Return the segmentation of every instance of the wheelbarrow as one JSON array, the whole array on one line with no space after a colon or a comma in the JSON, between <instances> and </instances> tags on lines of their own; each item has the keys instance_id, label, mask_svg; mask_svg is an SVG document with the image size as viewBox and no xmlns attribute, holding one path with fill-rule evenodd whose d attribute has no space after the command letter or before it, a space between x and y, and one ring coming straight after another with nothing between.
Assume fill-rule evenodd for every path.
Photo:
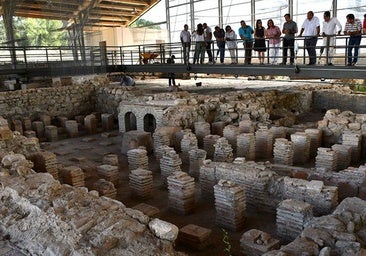
<instances>
[{"instance_id":1,"label":"wheelbarrow","mask_svg":"<svg viewBox=\"0 0 366 256\"><path fill-rule=\"evenodd\" d=\"M159 54L155 53L147 52L149 53L141 53L141 59L144 64L147 64L152 63L150 62L157 58Z\"/></svg>"}]
</instances>

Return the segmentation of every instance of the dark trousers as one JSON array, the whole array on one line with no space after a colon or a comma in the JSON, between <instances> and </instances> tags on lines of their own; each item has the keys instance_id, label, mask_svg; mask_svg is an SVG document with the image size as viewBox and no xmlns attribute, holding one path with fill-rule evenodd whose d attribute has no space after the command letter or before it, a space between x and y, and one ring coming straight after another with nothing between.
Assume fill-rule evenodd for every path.
<instances>
[{"instance_id":1,"label":"dark trousers","mask_svg":"<svg viewBox=\"0 0 366 256\"><path fill-rule=\"evenodd\" d=\"M183 51L183 56L184 64L185 64L189 63L189 59L190 49L191 43L189 42L185 42L187 43L182 43Z\"/></svg>"},{"instance_id":2,"label":"dark trousers","mask_svg":"<svg viewBox=\"0 0 366 256\"><path fill-rule=\"evenodd\" d=\"M225 51L225 45L218 45L218 51L220 59L220 63L224 63Z\"/></svg>"},{"instance_id":3,"label":"dark trousers","mask_svg":"<svg viewBox=\"0 0 366 256\"><path fill-rule=\"evenodd\" d=\"M177 85L175 83L175 73L169 73L169 86L173 85L173 86Z\"/></svg>"},{"instance_id":4,"label":"dark trousers","mask_svg":"<svg viewBox=\"0 0 366 256\"><path fill-rule=\"evenodd\" d=\"M209 59L209 62L213 62L213 57L211 47L212 42L210 41L211 42L206 42L206 51L208 55Z\"/></svg>"},{"instance_id":5,"label":"dark trousers","mask_svg":"<svg viewBox=\"0 0 366 256\"><path fill-rule=\"evenodd\" d=\"M283 38L283 63L286 64L287 60L287 56L288 49L290 52L290 63L293 64L294 62L294 55L295 57L294 51L294 47L295 39L289 39Z\"/></svg>"},{"instance_id":6,"label":"dark trousers","mask_svg":"<svg viewBox=\"0 0 366 256\"><path fill-rule=\"evenodd\" d=\"M348 63L357 63L358 60L359 48L361 41L361 35L357 36L352 36L349 38L348 45L347 49ZM353 62L352 60L352 49L354 49L354 53Z\"/></svg>"},{"instance_id":7,"label":"dark trousers","mask_svg":"<svg viewBox=\"0 0 366 256\"><path fill-rule=\"evenodd\" d=\"M309 37L305 38L305 42L304 40L306 50L307 50L309 58L309 64L314 65L312 64L316 64L316 46L318 38L314 36L315 37Z\"/></svg>"},{"instance_id":8,"label":"dark trousers","mask_svg":"<svg viewBox=\"0 0 366 256\"><path fill-rule=\"evenodd\" d=\"M252 53L253 43L253 42L246 41L244 44L245 54L245 64L251 64Z\"/></svg>"}]
</instances>

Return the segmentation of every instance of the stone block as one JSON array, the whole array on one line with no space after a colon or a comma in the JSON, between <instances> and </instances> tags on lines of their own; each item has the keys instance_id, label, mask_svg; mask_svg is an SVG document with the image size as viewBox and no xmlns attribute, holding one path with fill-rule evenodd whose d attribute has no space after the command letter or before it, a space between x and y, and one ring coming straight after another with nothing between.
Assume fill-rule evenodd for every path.
<instances>
[{"instance_id":1,"label":"stone block","mask_svg":"<svg viewBox=\"0 0 366 256\"><path fill-rule=\"evenodd\" d=\"M23 129L27 131L28 130L32 130L32 122L30 118L28 117L24 117L22 121L23 123Z\"/></svg>"},{"instance_id":2,"label":"stone block","mask_svg":"<svg viewBox=\"0 0 366 256\"><path fill-rule=\"evenodd\" d=\"M66 117L62 116L58 116L56 120L57 120L57 125L61 127L65 127L65 122L69 119Z\"/></svg>"},{"instance_id":3,"label":"stone block","mask_svg":"<svg viewBox=\"0 0 366 256\"><path fill-rule=\"evenodd\" d=\"M144 203L140 203L140 204L134 206L133 209L138 210L145 214L146 215L151 218L155 218L159 217L160 213L160 210L157 208L148 204Z\"/></svg>"},{"instance_id":4,"label":"stone block","mask_svg":"<svg viewBox=\"0 0 366 256\"><path fill-rule=\"evenodd\" d=\"M103 164L115 166L118 166L119 164L118 155L114 154L108 154L103 156Z\"/></svg>"},{"instance_id":5,"label":"stone block","mask_svg":"<svg viewBox=\"0 0 366 256\"><path fill-rule=\"evenodd\" d=\"M243 234L240 240L241 244L241 248L243 253L248 256L259 256L269 251L279 249L280 245L280 241L276 239L273 239L268 233L255 229L251 229Z\"/></svg>"},{"instance_id":6,"label":"stone block","mask_svg":"<svg viewBox=\"0 0 366 256\"><path fill-rule=\"evenodd\" d=\"M45 127L46 126L51 125L51 118L50 116L45 114L41 114L40 117L40 121L42 121Z\"/></svg>"},{"instance_id":7,"label":"stone block","mask_svg":"<svg viewBox=\"0 0 366 256\"><path fill-rule=\"evenodd\" d=\"M157 237L161 239L170 241L174 242L176 239L178 235L179 230L177 226L168 222L156 218L151 221L148 223L150 229L154 234Z\"/></svg>"},{"instance_id":8,"label":"stone block","mask_svg":"<svg viewBox=\"0 0 366 256\"><path fill-rule=\"evenodd\" d=\"M34 131L35 131L38 138L43 138L44 136L44 126L43 122L39 121L33 121L32 123L32 127Z\"/></svg>"},{"instance_id":9,"label":"stone block","mask_svg":"<svg viewBox=\"0 0 366 256\"><path fill-rule=\"evenodd\" d=\"M12 130L15 131L20 132L18 133L23 134L23 126L22 121L18 120L12 120L11 125Z\"/></svg>"},{"instance_id":10,"label":"stone block","mask_svg":"<svg viewBox=\"0 0 366 256\"><path fill-rule=\"evenodd\" d=\"M214 135L224 136L223 135L223 131L225 126L225 122L219 121L220 122L215 122L211 124L211 128L212 132L210 132Z\"/></svg>"},{"instance_id":11,"label":"stone block","mask_svg":"<svg viewBox=\"0 0 366 256\"><path fill-rule=\"evenodd\" d=\"M177 241L182 244L190 247L195 249L202 250L206 248L211 242L210 235L211 237L212 230L192 224L188 224L180 229L178 234L178 238Z\"/></svg>"},{"instance_id":12,"label":"stone block","mask_svg":"<svg viewBox=\"0 0 366 256\"><path fill-rule=\"evenodd\" d=\"M77 122L78 123L82 125L84 125L84 119L85 117L81 115L77 115L79 116L75 116L74 118Z\"/></svg>"},{"instance_id":13,"label":"stone block","mask_svg":"<svg viewBox=\"0 0 366 256\"><path fill-rule=\"evenodd\" d=\"M151 133L142 131L132 130L134 131L130 131L123 134L121 152L122 154L127 155L128 150L139 148L137 147L144 146L149 155L153 150L153 143L151 135Z\"/></svg>"},{"instance_id":14,"label":"stone block","mask_svg":"<svg viewBox=\"0 0 366 256\"><path fill-rule=\"evenodd\" d=\"M68 137L73 138L78 136L79 135L78 130L78 124L76 120L68 120L65 122L65 126L66 132L68 136Z\"/></svg>"},{"instance_id":15,"label":"stone block","mask_svg":"<svg viewBox=\"0 0 366 256\"><path fill-rule=\"evenodd\" d=\"M47 125L45 128L45 136L47 140L48 141L52 142L53 141L57 141L58 139L58 128L55 126L51 125Z\"/></svg>"},{"instance_id":16,"label":"stone block","mask_svg":"<svg viewBox=\"0 0 366 256\"><path fill-rule=\"evenodd\" d=\"M24 136L28 138L36 138L37 136L36 137L36 132L32 130L27 130L24 132ZM2 136L1 134L1 130L0 132L0 136Z\"/></svg>"},{"instance_id":17,"label":"stone block","mask_svg":"<svg viewBox=\"0 0 366 256\"><path fill-rule=\"evenodd\" d=\"M96 119L95 115L87 115L84 119L84 124L89 134L93 134L97 133L97 117Z\"/></svg>"},{"instance_id":18,"label":"stone block","mask_svg":"<svg viewBox=\"0 0 366 256\"><path fill-rule=\"evenodd\" d=\"M113 115L111 114L105 113L101 115L102 127L103 131L109 131L113 130Z\"/></svg>"}]
</instances>

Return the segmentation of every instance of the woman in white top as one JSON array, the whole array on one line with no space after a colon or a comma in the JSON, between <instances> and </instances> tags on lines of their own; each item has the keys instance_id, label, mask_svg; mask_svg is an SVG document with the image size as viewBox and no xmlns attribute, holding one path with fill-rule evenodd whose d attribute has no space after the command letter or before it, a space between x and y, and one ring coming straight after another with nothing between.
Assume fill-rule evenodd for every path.
<instances>
[{"instance_id":1,"label":"woman in white top","mask_svg":"<svg viewBox=\"0 0 366 256\"><path fill-rule=\"evenodd\" d=\"M225 27L226 34L225 32L225 39L230 53L231 59L231 64L237 64L237 40L236 42L237 37L235 33L231 28L229 25Z\"/></svg>"},{"instance_id":2,"label":"woman in white top","mask_svg":"<svg viewBox=\"0 0 366 256\"><path fill-rule=\"evenodd\" d=\"M202 64L203 64L204 59L205 55L206 46L204 38L204 31L203 26L201 23L197 25L197 29L193 32L193 37L195 40L195 51L194 55L193 64L196 64L196 62Z\"/></svg>"}]
</instances>

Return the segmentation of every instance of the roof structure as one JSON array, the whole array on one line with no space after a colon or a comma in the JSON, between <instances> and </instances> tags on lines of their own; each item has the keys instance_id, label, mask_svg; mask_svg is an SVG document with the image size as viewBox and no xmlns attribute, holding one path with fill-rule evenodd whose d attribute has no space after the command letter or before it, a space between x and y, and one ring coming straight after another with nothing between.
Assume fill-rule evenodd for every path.
<instances>
[{"instance_id":1,"label":"roof structure","mask_svg":"<svg viewBox=\"0 0 366 256\"><path fill-rule=\"evenodd\" d=\"M13 16L47 19L62 20L68 22L68 27L72 26L74 23L83 24L84 28L91 27L111 27L128 26L159 2L161 0L0 0L0 14L2 15L5 10L6 2L11 1L14 8Z\"/></svg>"}]
</instances>

